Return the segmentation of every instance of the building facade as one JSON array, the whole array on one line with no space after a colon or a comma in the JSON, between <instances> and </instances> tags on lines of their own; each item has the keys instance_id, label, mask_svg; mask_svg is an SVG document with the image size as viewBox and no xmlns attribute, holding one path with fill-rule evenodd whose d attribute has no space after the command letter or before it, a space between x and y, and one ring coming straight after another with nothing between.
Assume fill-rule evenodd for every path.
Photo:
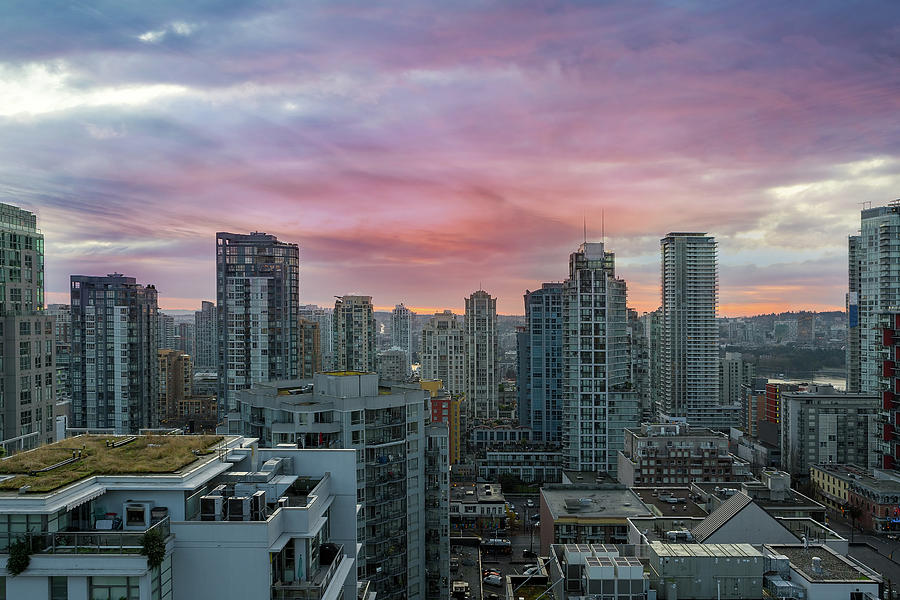
<instances>
[{"instance_id":1,"label":"building facade","mask_svg":"<svg viewBox=\"0 0 900 600\"><path fill-rule=\"evenodd\" d=\"M73 427L93 430L107 430L117 434L136 433L141 429L158 426L158 349L157 345L158 323L157 291L154 286L138 284L134 278L115 273L103 277L72 275L71 280L72 346L71 369Z\"/></svg>"},{"instance_id":2,"label":"building facade","mask_svg":"<svg viewBox=\"0 0 900 600\"><path fill-rule=\"evenodd\" d=\"M193 373L190 355L178 350L160 349L158 353L158 394L157 411L160 426L170 426L174 427L182 425L179 418L180 408L192 394Z\"/></svg>"},{"instance_id":3,"label":"building facade","mask_svg":"<svg viewBox=\"0 0 900 600\"><path fill-rule=\"evenodd\" d=\"M333 309L320 307L316 305L308 304L300 306L300 316L319 325L320 345L322 357L322 370L333 370L333 346L334 342L333 337Z\"/></svg>"},{"instance_id":4,"label":"building facade","mask_svg":"<svg viewBox=\"0 0 900 600\"><path fill-rule=\"evenodd\" d=\"M138 436L110 448L102 436L81 436L53 445L60 456L88 447L88 454L75 462L86 463L104 458L104 474L86 477L73 473L68 484L51 490L36 484L27 492L0 494L0 554L4 555L0 576L0 598L34 600L85 599L124 600L172 600L180 598L216 598L220 600L322 598L357 600L356 551L356 470L354 452L345 450L257 449L254 441L236 436ZM14 577L8 568L9 542L29 535L32 551L27 568ZM159 558L141 554L145 536L161 542ZM134 455L152 459L152 470L135 472ZM27 464L16 472L27 478ZM368 598L363 584L361 598Z\"/></svg>"},{"instance_id":5,"label":"building facade","mask_svg":"<svg viewBox=\"0 0 900 600\"><path fill-rule=\"evenodd\" d=\"M57 401L69 400L71 396L71 386L69 376L71 349L71 312L68 304L50 304L45 311L54 318L56 375L55 388Z\"/></svg>"},{"instance_id":6,"label":"building facade","mask_svg":"<svg viewBox=\"0 0 900 600\"><path fill-rule=\"evenodd\" d=\"M861 210L860 235L849 237L849 273L847 304L848 316L847 373L847 392L876 392L880 390L881 367L880 352L881 341L879 319L880 313L900 311L900 202L895 201L886 206Z\"/></svg>"},{"instance_id":7,"label":"building facade","mask_svg":"<svg viewBox=\"0 0 900 600\"><path fill-rule=\"evenodd\" d=\"M239 234L220 232L216 234L217 262L217 313L219 391L218 398L222 415L236 409L235 392L251 387L254 383L278 379L296 378L299 366L298 332L299 290L299 249L298 244L279 242L275 236L263 233Z\"/></svg>"},{"instance_id":8,"label":"building facade","mask_svg":"<svg viewBox=\"0 0 900 600\"><path fill-rule=\"evenodd\" d=\"M374 372L376 365L376 327L371 296L344 296L336 300L333 315L333 327L334 371L347 371Z\"/></svg>"},{"instance_id":9,"label":"building facade","mask_svg":"<svg viewBox=\"0 0 900 600\"><path fill-rule=\"evenodd\" d=\"M475 419L492 419L498 417L498 353L496 299L483 290L478 290L465 299L466 310L464 322L465 374L465 410L470 422Z\"/></svg>"},{"instance_id":10,"label":"building facade","mask_svg":"<svg viewBox=\"0 0 900 600\"><path fill-rule=\"evenodd\" d=\"M218 367L218 350L217 311L215 303L202 301L200 310L194 312L194 348L191 353L195 368L199 371L215 371Z\"/></svg>"},{"instance_id":11,"label":"building facade","mask_svg":"<svg viewBox=\"0 0 900 600\"><path fill-rule=\"evenodd\" d=\"M391 314L391 342L392 347L401 349L406 355L406 370L409 371L412 360L413 343L412 340L412 325L415 317L411 310L401 303L394 308Z\"/></svg>"},{"instance_id":12,"label":"building facade","mask_svg":"<svg viewBox=\"0 0 900 600\"><path fill-rule=\"evenodd\" d=\"M425 480L425 546L426 598L437 600L449 600L450 578L450 523L449 434L447 426L442 423L432 423L425 426L426 459Z\"/></svg>"},{"instance_id":13,"label":"building facade","mask_svg":"<svg viewBox=\"0 0 900 600\"><path fill-rule=\"evenodd\" d=\"M744 463L729 453L729 438L723 434L700 428L694 428L682 423L661 424L642 424L639 430L626 430L624 448L619 454L618 478L625 486L650 486L670 484L686 485L691 483L712 481L731 482L743 479Z\"/></svg>"},{"instance_id":14,"label":"building facade","mask_svg":"<svg viewBox=\"0 0 900 600\"><path fill-rule=\"evenodd\" d=\"M461 443L460 434L460 414L461 402L459 398L455 398L443 388L431 395L431 423L444 423L448 428L449 460L451 465L455 465L460 461Z\"/></svg>"},{"instance_id":15,"label":"building facade","mask_svg":"<svg viewBox=\"0 0 900 600\"><path fill-rule=\"evenodd\" d=\"M0 310L2 377L0 420L0 432L3 448L9 452L37 446L53 439L53 410L58 382L55 363L56 349L54 318L44 310L44 237L39 229L36 216L32 213L11 205L0 203Z\"/></svg>"},{"instance_id":16,"label":"building facade","mask_svg":"<svg viewBox=\"0 0 900 600\"><path fill-rule=\"evenodd\" d=\"M719 401L718 326L716 320L718 293L717 262L717 246L714 237L701 233L670 233L661 240L662 290L660 351L661 355L661 387L658 402L658 412L662 420L675 417L684 419L697 426L715 428L727 428L734 424L739 415L725 411Z\"/></svg>"},{"instance_id":17,"label":"building facade","mask_svg":"<svg viewBox=\"0 0 900 600\"><path fill-rule=\"evenodd\" d=\"M174 316L160 312L158 316L158 335L157 333L158 348L163 349L176 349L176 329Z\"/></svg>"},{"instance_id":18,"label":"building facade","mask_svg":"<svg viewBox=\"0 0 900 600\"><path fill-rule=\"evenodd\" d=\"M569 258L569 278L565 281L563 291L563 363L564 367L562 429L563 454L566 468L577 471L603 471L615 474L617 467L617 451L623 448L623 429L638 426L640 417L639 399L629 379L630 374L625 281L615 276L615 254L605 251L603 243L584 243Z\"/></svg>"},{"instance_id":19,"label":"building facade","mask_svg":"<svg viewBox=\"0 0 900 600\"><path fill-rule=\"evenodd\" d=\"M321 343L321 331L319 322L300 317L299 321L298 332L298 341L300 360L298 375L301 378L312 378L315 373L323 370Z\"/></svg>"},{"instance_id":20,"label":"building facade","mask_svg":"<svg viewBox=\"0 0 900 600\"><path fill-rule=\"evenodd\" d=\"M432 315L424 326L421 334L420 357L420 379L425 380L441 380L445 388L455 397L465 394L465 351L463 330L456 315L448 310Z\"/></svg>"},{"instance_id":21,"label":"building facade","mask_svg":"<svg viewBox=\"0 0 900 600\"><path fill-rule=\"evenodd\" d=\"M842 393L830 386L822 385L811 385L804 391L783 393L781 431L782 469L797 477L808 478L811 465L832 463L855 464L868 468L880 466L878 448L875 442L880 439L879 414L881 407L880 398L875 394L860 394Z\"/></svg>"},{"instance_id":22,"label":"building facade","mask_svg":"<svg viewBox=\"0 0 900 600\"><path fill-rule=\"evenodd\" d=\"M563 390L563 339L562 317L563 283L543 283L540 290L528 291L524 294L525 310L525 329L519 334L521 342L517 353L518 391L517 403L519 423L533 430L533 440L560 443Z\"/></svg>"},{"instance_id":23,"label":"building facade","mask_svg":"<svg viewBox=\"0 0 900 600\"><path fill-rule=\"evenodd\" d=\"M408 353L399 348L392 348L378 353L376 357L376 370L381 380L399 382L407 380L409 375L408 362Z\"/></svg>"},{"instance_id":24,"label":"building facade","mask_svg":"<svg viewBox=\"0 0 900 600\"><path fill-rule=\"evenodd\" d=\"M742 400L741 387L752 383L756 373L755 365L744 360L741 354L729 352L719 361L720 387L719 401L722 406L732 406L739 405Z\"/></svg>"},{"instance_id":25,"label":"building facade","mask_svg":"<svg viewBox=\"0 0 900 600\"><path fill-rule=\"evenodd\" d=\"M363 549L358 559L359 577L370 581L379 599L423 599L426 593L425 564L425 427L429 392L413 385L381 390L376 373L317 373L314 379L260 383L239 395L240 421L228 424L234 430L259 439L261 444L272 448L284 443L306 448L336 448L355 449L357 456L357 501L360 505L357 522L357 535Z\"/></svg>"}]
</instances>

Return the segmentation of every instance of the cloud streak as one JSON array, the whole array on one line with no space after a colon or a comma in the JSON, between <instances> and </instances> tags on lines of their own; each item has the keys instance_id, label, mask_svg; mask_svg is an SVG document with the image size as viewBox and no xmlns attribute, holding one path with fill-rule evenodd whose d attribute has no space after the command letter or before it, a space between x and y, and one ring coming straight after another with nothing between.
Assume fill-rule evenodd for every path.
<instances>
[{"instance_id":1,"label":"cloud streak","mask_svg":"<svg viewBox=\"0 0 900 600\"><path fill-rule=\"evenodd\" d=\"M163 305L180 306L214 296L214 232L262 230L301 244L303 302L329 303L333 295L356 289L373 295L376 303L462 308L464 296L481 285L499 297L501 312L521 313L523 291L566 276L568 254L580 243L583 216L596 239L604 210L607 240L629 285L629 303L645 311L659 304L658 239L671 230L708 231L719 239L722 313L733 315L785 309L830 309L842 306L846 282L846 237L858 228L860 202L881 204L893 199L900 182L900 70L900 6L885 1L860 7L847 3L704 3L463 2L439 5L311 2L300 8L291 2L164 3L128 8L112 1L86 5L21 3L0 9L0 199L38 211L47 241L47 292L63 294L71 273L123 272L158 286Z\"/></svg>"}]
</instances>

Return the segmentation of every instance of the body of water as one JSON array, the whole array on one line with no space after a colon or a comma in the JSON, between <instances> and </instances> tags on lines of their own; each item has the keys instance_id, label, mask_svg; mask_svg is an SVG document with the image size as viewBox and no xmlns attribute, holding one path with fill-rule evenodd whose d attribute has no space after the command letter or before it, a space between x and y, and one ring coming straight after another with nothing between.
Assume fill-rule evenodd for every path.
<instances>
[{"instance_id":1,"label":"body of water","mask_svg":"<svg viewBox=\"0 0 900 600\"><path fill-rule=\"evenodd\" d=\"M845 375L831 371L827 372L823 371L821 372L811 373L806 375L794 373L767 374L759 374L763 377L767 377L770 383L809 384L831 384L835 389L844 390L846 385Z\"/></svg>"}]
</instances>

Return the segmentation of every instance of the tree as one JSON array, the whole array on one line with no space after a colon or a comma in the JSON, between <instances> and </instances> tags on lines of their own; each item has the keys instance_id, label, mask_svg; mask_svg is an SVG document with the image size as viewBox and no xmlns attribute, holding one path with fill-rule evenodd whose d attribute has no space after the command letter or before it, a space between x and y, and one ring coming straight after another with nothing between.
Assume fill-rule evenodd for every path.
<instances>
[{"instance_id":1,"label":"tree","mask_svg":"<svg viewBox=\"0 0 900 600\"><path fill-rule=\"evenodd\" d=\"M851 521L851 543L853 536L853 531L856 527L857 520L862 516L862 510L858 506L851 504L846 504L842 509L842 511L846 517L848 517Z\"/></svg>"}]
</instances>

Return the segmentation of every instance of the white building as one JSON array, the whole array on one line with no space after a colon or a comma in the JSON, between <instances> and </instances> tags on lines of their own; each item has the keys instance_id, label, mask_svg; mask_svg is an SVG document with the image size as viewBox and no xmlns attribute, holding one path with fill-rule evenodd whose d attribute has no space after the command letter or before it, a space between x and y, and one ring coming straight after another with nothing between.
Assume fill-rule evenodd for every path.
<instances>
[{"instance_id":1,"label":"white building","mask_svg":"<svg viewBox=\"0 0 900 600\"><path fill-rule=\"evenodd\" d=\"M462 328L456 315L447 310L432 316L424 326L421 334L420 357L420 380L442 380L445 389L455 397L465 393L465 352Z\"/></svg>"},{"instance_id":2,"label":"white building","mask_svg":"<svg viewBox=\"0 0 900 600\"><path fill-rule=\"evenodd\" d=\"M412 351L413 347L412 338L412 323L414 319L414 315L411 310L401 303L394 308L391 314L391 334L392 346L400 349L406 353L406 370L409 371L412 360Z\"/></svg>"},{"instance_id":3,"label":"white building","mask_svg":"<svg viewBox=\"0 0 900 600\"><path fill-rule=\"evenodd\" d=\"M900 310L900 203L895 201L886 206L862 210L859 235L849 237L849 287L847 301L848 314L847 391L873 393L880 390L879 381L882 360L879 352L881 341L881 330L878 322L879 312Z\"/></svg>"},{"instance_id":4,"label":"white building","mask_svg":"<svg viewBox=\"0 0 900 600\"><path fill-rule=\"evenodd\" d=\"M115 446L108 446L105 437L79 436L56 444L63 454L77 453L73 461L33 476L24 473L35 466L26 452L3 464L8 477L0 483L0 543L7 557L18 553L9 545L28 536L33 549L27 569L14 576L6 559L0 573L0 597L31 600L88 599L166 600L176 598L216 598L220 600L256 598L291 599L301 597L356 599L357 593L355 562L357 552L355 455L347 450L258 449L254 440L237 436L171 436L114 438ZM85 477L77 469L90 467L102 459L107 470L118 464L123 471ZM133 474L135 456L141 464L150 462L155 473ZM141 539L147 533L160 554L142 555L142 549L155 546ZM56 461L43 447L36 464ZM14 489L21 483L32 486L24 491ZM85 455L76 456L84 444Z\"/></svg>"},{"instance_id":5,"label":"white building","mask_svg":"<svg viewBox=\"0 0 900 600\"><path fill-rule=\"evenodd\" d=\"M466 308L465 317L465 412L469 417L471 425L471 419L495 419L499 416L498 407L498 352L496 299L483 290L478 290L465 299Z\"/></svg>"},{"instance_id":6,"label":"white building","mask_svg":"<svg viewBox=\"0 0 900 600\"><path fill-rule=\"evenodd\" d=\"M617 452L623 448L623 430L638 426L640 417L639 399L630 382L631 370L627 327L626 282L615 275L615 254L605 251L603 243L584 243L569 257L569 276L563 287L563 394L562 439L566 468L578 471L602 471L615 474L617 467Z\"/></svg>"},{"instance_id":7,"label":"white building","mask_svg":"<svg viewBox=\"0 0 900 600\"><path fill-rule=\"evenodd\" d=\"M417 599L425 597L425 427L429 393L412 385L380 389L376 373L338 373L319 373L311 380L276 381L257 385L239 395L240 419L229 423L231 431L258 438L261 445L277 447L281 444L303 447L355 449L357 458L358 538L362 547L359 556L359 578L369 580L379 599L402 598Z\"/></svg>"},{"instance_id":8,"label":"white building","mask_svg":"<svg viewBox=\"0 0 900 600\"><path fill-rule=\"evenodd\" d=\"M371 296L346 295L336 299L333 315L333 332L334 370L347 370L363 372L371 372L375 370L376 346L376 327Z\"/></svg>"},{"instance_id":9,"label":"white building","mask_svg":"<svg viewBox=\"0 0 900 600\"><path fill-rule=\"evenodd\" d=\"M661 240L662 288L660 347L662 369L658 405L658 413L661 419L684 418L693 425L718 429L731 427L739 417L739 407L726 409L719 402L719 386L718 326L716 320L718 293L717 264L717 245L714 238L703 233L670 233Z\"/></svg>"}]
</instances>

